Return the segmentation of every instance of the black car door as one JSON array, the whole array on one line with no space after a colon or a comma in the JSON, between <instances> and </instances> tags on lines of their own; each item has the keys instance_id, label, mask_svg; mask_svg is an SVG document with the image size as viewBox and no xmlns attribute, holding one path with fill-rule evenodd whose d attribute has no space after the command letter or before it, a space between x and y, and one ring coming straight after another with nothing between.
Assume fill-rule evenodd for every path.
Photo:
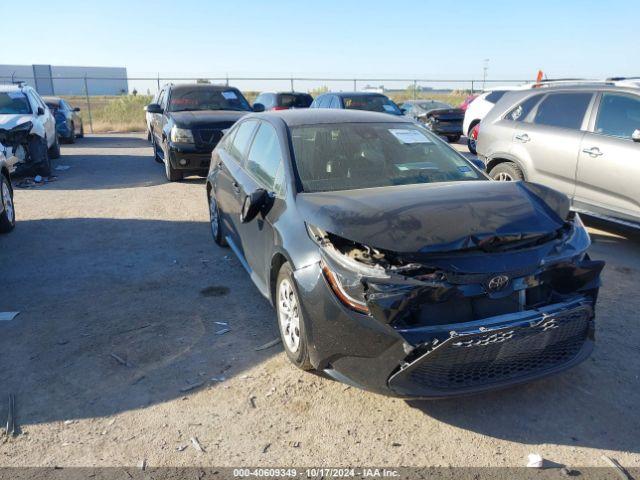
<instances>
[{"instance_id":1,"label":"black car door","mask_svg":"<svg viewBox=\"0 0 640 480\"><path fill-rule=\"evenodd\" d=\"M261 121L255 134L243 168L238 178L240 185L242 198L259 189L265 189L268 193L268 200L262 211L252 221L240 224L240 236L245 259L251 271L253 280L264 293L268 293L267 288L270 263L270 253L276 240L273 225L284 209L284 203L282 187L283 165L283 150L275 128L269 122Z\"/></svg>"},{"instance_id":2,"label":"black car door","mask_svg":"<svg viewBox=\"0 0 640 480\"><path fill-rule=\"evenodd\" d=\"M257 120L247 120L239 123L230 134L234 136L224 143L224 147L217 150L219 157L214 187L218 204L225 230L230 234L230 244L239 256L243 255L239 233L240 219L240 210L243 200L240 182L242 175L242 168L248 148L255 132L257 125Z\"/></svg>"}]
</instances>

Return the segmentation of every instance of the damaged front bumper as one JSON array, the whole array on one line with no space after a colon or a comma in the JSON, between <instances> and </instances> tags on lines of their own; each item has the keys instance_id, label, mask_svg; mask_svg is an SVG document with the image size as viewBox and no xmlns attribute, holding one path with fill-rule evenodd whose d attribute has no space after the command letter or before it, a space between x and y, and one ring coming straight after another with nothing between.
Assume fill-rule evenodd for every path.
<instances>
[{"instance_id":1,"label":"damaged front bumper","mask_svg":"<svg viewBox=\"0 0 640 480\"><path fill-rule=\"evenodd\" d=\"M349 309L335 294L318 264L295 272L305 318L311 319L306 325L312 364L337 380L384 394L405 397L432 398L463 395L525 382L566 369L584 360L594 348L594 310L604 263L592 261L582 253L579 260L574 258L530 268L519 265L515 269L499 271L509 280L499 291L491 291L488 283L496 274L475 274L447 273L425 279L394 275L384 280L368 280L366 297L370 315Z\"/></svg>"}]
</instances>

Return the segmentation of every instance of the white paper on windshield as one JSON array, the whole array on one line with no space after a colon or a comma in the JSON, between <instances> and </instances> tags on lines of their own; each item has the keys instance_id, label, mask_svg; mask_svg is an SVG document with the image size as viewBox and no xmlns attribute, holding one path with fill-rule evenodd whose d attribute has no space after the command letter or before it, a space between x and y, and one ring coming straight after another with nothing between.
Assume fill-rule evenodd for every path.
<instances>
[{"instance_id":1,"label":"white paper on windshield","mask_svg":"<svg viewBox=\"0 0 640 480\"><path fill-rule=\"evenodd\" d=\"M430 139L423 133L417 130L413 129L389 129L389 132L393 135L402 143L406 144L427 143L432 143Z\"/></svg>"},{"instance_id":2,"label":"white paper on windshield","mask_svg":"<svg viewBox=\"0 0 640 480\"><path fill-rule=\"evenodd\" d=\"M231 91L223 91L222 94L223 97L228 100L235 100L238 98L235 92Z\"/></svg>"},{"instance_id":3,"label":"white paper on windshield","mask_svg":"<svg viewBox=\"0 0 640 480\"><path fill-rule=\"evenodd\" d=\"M24 98L24 94L21 92L13 92L9 91L11 92L6 92L10 99L17 99Z\"/></svg>"},{"instance_id":4,"label":"white paper on windshield","mask_svg":"<svg viewBox=\"0 0 640 480\"><path fill-rule=\"evenodd\" d=\"M383 105L383 109L388 112L395 113L396 111L396 109L391 105Z\"/></svg>"}]
</instances>

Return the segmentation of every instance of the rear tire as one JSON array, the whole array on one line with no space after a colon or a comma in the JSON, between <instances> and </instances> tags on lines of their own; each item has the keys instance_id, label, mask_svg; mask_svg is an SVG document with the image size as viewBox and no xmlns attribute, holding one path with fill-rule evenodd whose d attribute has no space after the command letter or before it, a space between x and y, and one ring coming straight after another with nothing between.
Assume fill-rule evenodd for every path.
<instances>
[{"instance_id":1,"label":"rear tire","mask_svg":"<svg viewBox=\"0 0 640 480\"><path fill-rule=\"evenodd\" d=\"M313 369L309 356L305 325L296 285L291 268L287 261L281 267L277 277L274 304L275 303L278 320L278 324L285 351L290 361L297 367L306 371Z\"/></svg>"},{"instance_id":2,"label":"rear tire","mask_svg":"<svg viewBox=\"0 0 640 480\"><path fill-rule=\"evenodd\" d=\"M3 207L2 211L0 214L0 233L9 233L15 226L15 210L13 200L13 192L8 178L2 173L0 173L0 201Z\"/></svg>"},{"instance_id":3,"label":"rear tire","mask_svg":"<svg viewBox=\"0 0 640 480\"><path fill-rule=\"evenodd\" d=\"M520 168L516 164L512 162L504 162L499 164L492 168L489 174L494 180L499 181L520 181L524 180L524 174Z\"/></svg>"},{"instance_id":4,"label":"rear tire","mask_svg":"<svg viewBox=\"0 0 640 480\"><path fill-rule=\"evenodd\" d=\"M155 140L155 136L151 133L151 141L153 150L154 160L157 162L162 164L163 162L162 158L158 155L158 147Z\"/></svg>"},{"instance_id":5,"label":"rear tire","mask_svg":"<svg viewBox=\"0 0 640 480\"><path fill-rule=\"evenodd\" d=\"M79 138L84 138L84 133L83 124L81 124L80 131L80 133L76 136Z\"/></svg>"},{"instance_id":6,"label":"rear tire","mask_svg":"<svg viewBox=\"0 0 640 480\"><path fill-rule=\"evenodd\" d=\"M49 158L52 159L56 159L60 157L60 147L59 138L57 134L56 134L54 143L49 150Z\"/></svg>"},{"instance_id":7,"label":"rear tire","mask_svg":"<svg viewBox=\"0 0 640 480\"><path fill-rule=\"evenodd\" d=\"M456 143L459 141L460 137L461 136L458 135L454 136L448 136L447 139L448 143Z\"/></svg>"},{"instance_id":8,"label":"rear tire","mask_svg":"<svg viewBox=\"0 0 640 480\"><path fill-rule=\"evenodd\" d=\"M67 143L71 144L75 143L76 135L75 130L75 126L72 122L70 127L71 133L68 139L67 138Z\"/></svg>"}]
</instances>

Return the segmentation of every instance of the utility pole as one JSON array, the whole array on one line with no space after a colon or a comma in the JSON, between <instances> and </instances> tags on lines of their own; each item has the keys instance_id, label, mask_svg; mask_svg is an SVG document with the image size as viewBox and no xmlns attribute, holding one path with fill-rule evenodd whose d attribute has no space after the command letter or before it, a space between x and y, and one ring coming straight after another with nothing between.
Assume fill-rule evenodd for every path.
<instances>
[{"instance_id":1,"label":"utility pole","mask_svg":"<svg viewBox=\"0 0 640 480\"><path fill-rule=\"evenodd\" d=\"M482 89L485 90L486 84L487 73L488 69L489 59L487 58L482 62L484 63L483 68L483 84Z\"/></svg>"}]
</instances>

